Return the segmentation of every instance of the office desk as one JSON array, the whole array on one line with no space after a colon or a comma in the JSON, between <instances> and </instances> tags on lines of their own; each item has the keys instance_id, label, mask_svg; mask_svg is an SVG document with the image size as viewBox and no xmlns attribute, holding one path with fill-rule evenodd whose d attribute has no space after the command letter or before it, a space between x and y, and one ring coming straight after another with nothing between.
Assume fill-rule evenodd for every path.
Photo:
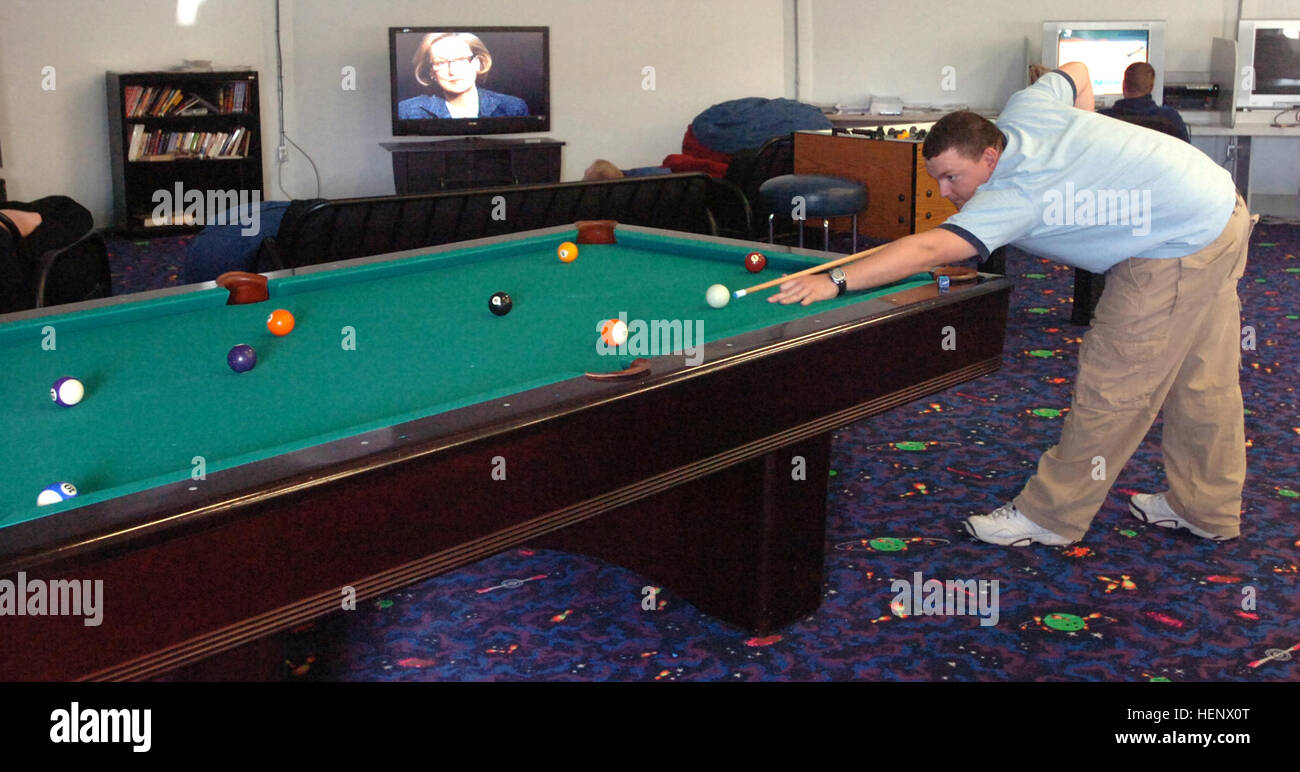
<instances>
[{"instance_id":1,"label":"office desk","mask_svg":"<svg viewBox=\"0 0 1300 772\"><path fill-rule=\"evenodd\" d=\"M1261 193L1252 190L1251 181L1252 144L1254 137L1300 139L1300 128L1280 128L1239 115L1235 126L1211 125L1192 121L1221 120L1221 113L1199 113L1188 111L1182 114L1188 125L1193 144L1229 169L1240 193L1246 199L1250 212L1296 218L1300 216L1300 195L1293 193ZM1297 176L1300 174L1300 151L1292 154L1292 164ZM1257 111L1270 117L1278 111ZM1226 138L1226 148L1220 145L1219 138Z\"/></svg>"}]
</instances>

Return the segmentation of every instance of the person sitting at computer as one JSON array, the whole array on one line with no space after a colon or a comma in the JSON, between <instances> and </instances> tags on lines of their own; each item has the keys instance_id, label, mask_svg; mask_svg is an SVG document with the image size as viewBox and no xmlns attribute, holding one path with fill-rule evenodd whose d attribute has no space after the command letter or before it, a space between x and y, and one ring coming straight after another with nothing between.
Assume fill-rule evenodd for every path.
<instances>
[{"instance_id":1,"label":"person sitting at computer","mask_svg":"<svg viewBox=\"0 0 1300 772\"><path fill-rule=\"evenodd\" d=\"M1098 112L1116 117L1128 115L1147 116L1156 116L1167 119L1177 130L1176 136L1185 141L1190 141L1188 130L1180 114L1174 109L1157 105L1151 95L1154 86L1155 76L1154 68L1150 64L1143 62L1135 62L1126 68L1122 85L1124 98L1116 101L1113 107Z\"/></svg>"},{"instance_id":2,"label":"person sitting at computer","mask_svg":"<svg viewBox=\"0 0 1300 772\"><path fill-rule=\"evenodd\" d=\"M433 93L402 100L398 104L398 119L512 117L528 115L528 106L523 99L478 87L478 80L492 69L492 57L484 43L475 35L463 32L427 34L413 56L414 76L421 85L431 89Z\"/></svg>"}]
</instances>

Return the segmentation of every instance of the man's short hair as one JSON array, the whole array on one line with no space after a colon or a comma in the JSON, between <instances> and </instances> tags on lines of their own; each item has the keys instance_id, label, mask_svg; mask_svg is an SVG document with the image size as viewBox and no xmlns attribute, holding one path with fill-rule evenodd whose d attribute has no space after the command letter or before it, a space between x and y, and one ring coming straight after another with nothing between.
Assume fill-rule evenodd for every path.
<instances>
[{"instance_id":1,"label":"man's short hair","mask_svg":"<svg viewBox=\"0 0 1300 772\"><path fill-rule=\"evenodd\" d=\"M935 123L923 144L922 152L925 159L932 159L950 149L955 148L961 156L970 160L978 160L985 149L991 147L1000 150L1005 148L1006 140L1001 131L989 120L973 112L967 111L958 111L945 116Z\"/></svg>"},{"instance_id":2,"label":"man's short hair","mask_svg":"<svg viewBox=\"0 0 1300 772\"><path fill-rule=\"evenodd\" d=\"M1130 93L1135 97L1144 96L1152 92L1155 80L1155 72L1153 67L1145 62L1135 62L1126 68L1123 80L1123 89L1127 97Z\"/></svg>"}]
</instances>

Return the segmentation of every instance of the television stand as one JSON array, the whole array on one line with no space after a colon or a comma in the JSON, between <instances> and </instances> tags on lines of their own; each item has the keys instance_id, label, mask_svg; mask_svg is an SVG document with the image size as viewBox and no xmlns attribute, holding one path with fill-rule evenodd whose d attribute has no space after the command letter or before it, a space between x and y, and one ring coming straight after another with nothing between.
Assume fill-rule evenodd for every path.
<instances>
[{"instance_id":1,"label":"television stand","mask_svg":"<svg viewBox=\"0 0 1300 772\"><path fill-rule=\"evenodd\" d=\"M546 138L534 139L468 137L447 140L416 142L384 142L379 145L391 153L396 194L402 194L536 183L554 183L560 181L561 151L564 142Z\"/></svg>"}]
</instances>

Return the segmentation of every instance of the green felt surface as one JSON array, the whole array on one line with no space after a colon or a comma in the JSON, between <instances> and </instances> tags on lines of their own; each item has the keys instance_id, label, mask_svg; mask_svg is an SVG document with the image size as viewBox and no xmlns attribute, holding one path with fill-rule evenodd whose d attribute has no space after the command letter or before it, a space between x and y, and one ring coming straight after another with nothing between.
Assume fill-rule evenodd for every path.
<instances>
[{"instance_id":1,"label":"green felt surface","mask_svg":"<svg viewBox=\"0 0 1300 772\"><path fill-rule=\"evenodd\" d=\"M743 269L747 248L621 231L619 245L582 245L576 262L560 263L554 250L563 237L537 237L272 281L270 302L227 307L225 290L203 291L0 325L0 401L7 411L0 433L0 526L190 478L196 457L202 457L208 473L594 372L620 370L631 359L598 354L600 320L683 320L693 332L700 320L708 342L929 282L927 276L805 308L767 303L771 289L712 310L703 300L707 286L720 282L733 290L806 267L815 261L770 253L768 269L756 276ZM66 409L50 401L49 386L64 374L84 381L87 395L81 404ZM68 502L38 509L35 497L46 485L66 481L77 486L80 495ZM238 375L226 365L227 351L240 342L255 347L259 361L252 371ZM275 337L265 328L266 317L277 307L292 311L297 324L290 336ZM511 293L515 308L502 318L488 312L488 298L495 290Z\"/></svg>"}]
</instances>

